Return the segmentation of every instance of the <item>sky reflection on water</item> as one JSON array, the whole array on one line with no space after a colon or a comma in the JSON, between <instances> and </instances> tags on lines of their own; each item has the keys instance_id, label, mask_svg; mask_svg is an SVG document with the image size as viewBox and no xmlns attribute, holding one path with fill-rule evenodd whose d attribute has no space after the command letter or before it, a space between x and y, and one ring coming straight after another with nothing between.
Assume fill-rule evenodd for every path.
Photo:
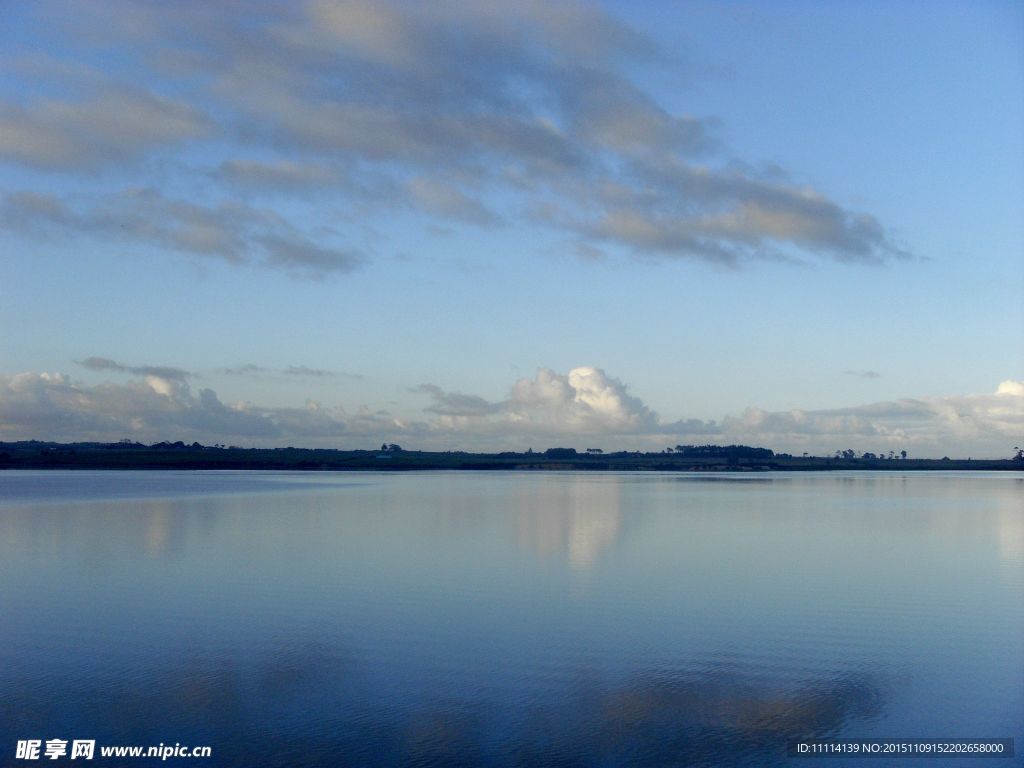
<instances>
[{"instance_id":1,"label":"sky reflection on water","mask_svg":"<svg viewBox=\"0 0 1024 768\"><path fill-rule=\"evenodd\" d=\"M213 745L217 765L434 764L503 765L736 765L785 763L785 739L796 737L1017 737L1024 722L1024 527L1020 476L914 475L823 475L691 478L672 475L470 474L259 476L239 474L61 473L32 488L38 473L0 474L0 764L8 764L16 738L95 738L101 743L189 743ZM152 476L160 494L124 493L144 485Z\"/></svg>"}]
</instances>

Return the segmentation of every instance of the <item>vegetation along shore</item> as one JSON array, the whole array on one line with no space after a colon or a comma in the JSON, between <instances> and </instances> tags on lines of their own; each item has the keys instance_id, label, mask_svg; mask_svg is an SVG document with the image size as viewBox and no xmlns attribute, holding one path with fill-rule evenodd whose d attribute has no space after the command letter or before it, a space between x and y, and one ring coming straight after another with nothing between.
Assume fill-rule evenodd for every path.
<instances>
[{"instance_id":1,"label":"vegetation along shore","mask_svg":"<svg viewBox=\"0 0 1024 768\"><path fill-rule=\"evenodd\" d=\"M283 448L259 448L162 442L150 445L133 442L101 443L93 442L61 443L34 441L0 442L0 469L332 470L387 471L423 470L674 471L799 471L872 470L901 471L967 470L1000 471L1024 470L1024 456L1018 447L1008 459L964 458L919 459L907 457L907 452L880 454L842 449L829 456L794 455L774 452L770 449L738 445L674 446L658 452L621 451L608 453L599 449L550 448L542 451L475 453L460 451L437 452L406 450L392 443L370 450Z\"/></svg>"}]
</instances>

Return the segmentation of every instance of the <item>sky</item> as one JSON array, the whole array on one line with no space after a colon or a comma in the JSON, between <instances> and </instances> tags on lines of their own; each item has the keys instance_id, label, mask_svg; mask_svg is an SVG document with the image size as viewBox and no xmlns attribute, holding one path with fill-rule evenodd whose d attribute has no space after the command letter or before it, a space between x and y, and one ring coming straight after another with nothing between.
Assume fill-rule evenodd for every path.
<instances>
[{"instance_id":1,"label":"sky","mask_svg":"<svg viewBox=\"0 0 1024 768\"><path fill-rule=\"evenodd\" d=\"M387 441L422 450L660 449L681 444L740 443L821 455L841 449L929 456L1009 457L1024 438L1024 8L1018 2L489 2L42 2L7 4L0 32L0 440L181 440L249 446L371 448Z\"/></svg>"}]
</instances>

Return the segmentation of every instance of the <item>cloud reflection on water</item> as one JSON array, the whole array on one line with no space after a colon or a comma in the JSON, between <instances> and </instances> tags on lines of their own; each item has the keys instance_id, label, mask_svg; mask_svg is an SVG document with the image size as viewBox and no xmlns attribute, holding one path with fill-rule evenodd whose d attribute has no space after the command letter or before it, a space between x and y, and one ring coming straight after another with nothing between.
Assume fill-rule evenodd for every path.
<instances>
[{"instance_id":1,"label":"cloud reflection on water","mask_svg":"<svg viewBox=\"0 0 1024 768\"><path fill-rule=\"evenodd\" d=\"M376 475L367 483L291 494L182 495L176 498L5 504L0 513L0 737L107 737L109 743L210 743L220 765L769 765L782 762L787 738L908 731L908 723L1002 723L1014 735L1020 700L1011 675L1019 657L1020 485L1005 478L836 476L697 480L652 476L492 474Z\"/></svg>"},{"instance_id":2,"label":"cloud reflection on water","mask_svg":"<svg viewBox=\"0 0 1024 768\"><path fill-rule=\"evenodd\" d=\"M586 571L594 566L602 554L614 546L624 531L622 485L617 482L605 482L599 477L581 479L573 478L571 482L560 482L557 476L550 482L544 483L539 492L537 486L527 486L516 499L515 520L517 539L521 546L532 550L544 557L564 557L574 571ZM631 516L639 516L640 510L631 510Z\"/></svg>"},{"instance_id":3,"label":"cloud reflection on water","mask_svg":"<svg viewBox=\"0 0 1024 768\"><path fill-rule=\"evenodd\" d=\"M56 679L2 680L6 689L20 693L0 709L14 734L36 734L45 719L48 738L70 724L51 720L46 702L60 700L63 712L74 712L74 731L112 742L211 744L219 766L390 765L542 766L639 765L694 766L775 765L784 762L786 739L834 737L855 721L865 722L883 714L886 696L877 675L841 673L792 688L774 687L714 666L702 672L647 671L617 683L586 678L569 683L558 697L535 697L513 702L494 702L465 691L446 691L421 702L382 697L352 654L333 646L292 640L263 650L252 657L184 654L151 668L109 674L85 684Z\"/></svg>"}]
</instances>

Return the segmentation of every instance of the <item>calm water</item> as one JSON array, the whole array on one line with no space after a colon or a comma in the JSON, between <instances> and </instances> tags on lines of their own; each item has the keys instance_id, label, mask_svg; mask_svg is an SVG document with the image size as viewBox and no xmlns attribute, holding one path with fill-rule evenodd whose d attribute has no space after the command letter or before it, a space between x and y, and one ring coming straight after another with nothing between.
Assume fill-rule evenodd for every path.
<instances>
[{"instance_id":1,"label":"calm water","mask_svg":"<svg viewBox=\"0 0 1024 768\"><path fill-rule=\"evenodd\" d=\"M250 766L416 765L844 765L843 760L786 760L788 737L1015 737L1018 756L1024 751L1024 474L799 474L742 476L468 473L377 474L0 472L0 765L44 765L14 759L17 739L95 739L98 744L209 744L213 759L172 759L163 765ZM1021 765L1019 758L974 761L987 766ZM969 761L938 760L924 765L971 765Z\"/></svg>"}]
</instances>

